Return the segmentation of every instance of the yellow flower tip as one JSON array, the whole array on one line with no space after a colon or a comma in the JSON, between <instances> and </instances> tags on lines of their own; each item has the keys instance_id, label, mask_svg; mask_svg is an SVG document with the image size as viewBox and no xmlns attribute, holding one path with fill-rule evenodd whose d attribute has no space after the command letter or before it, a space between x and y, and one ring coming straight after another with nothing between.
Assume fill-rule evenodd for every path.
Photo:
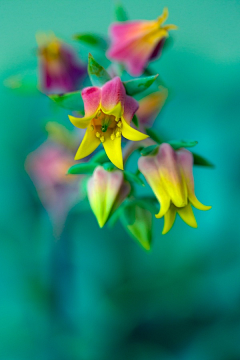
<instances>
[{"instance_id":1,"label":"yellow flower tip","mask_svg":"<svg viewBox=\"0 0 240 360\"><path fill-rule=\"evenodd\" d=\"M151 249L151 244L149 243L141 243L141 244L146 251L150 251Z\"/></svg>"},{"instance_id":2,"label":"yellow flower tip","mask_svg":"<svg viewBox=\"0 0 240 360\"><path fill-rule=\"evenodd\" d=\"M81 158L78 154L77 156L77 152L74 158L75 162L76 160L80 160Z\"/></svg>"},{"instance_id":3,"label":"yellow flower tip","mask_svg":"<svg viewBox=\"0 0 240 360\"><path fill-rule=\"evenodd\" d=\"M102 219L97 219L99 227L102 228L103 228L106 222L106 220L105 220L101 218Z\"/></svg>"}]
</instances>

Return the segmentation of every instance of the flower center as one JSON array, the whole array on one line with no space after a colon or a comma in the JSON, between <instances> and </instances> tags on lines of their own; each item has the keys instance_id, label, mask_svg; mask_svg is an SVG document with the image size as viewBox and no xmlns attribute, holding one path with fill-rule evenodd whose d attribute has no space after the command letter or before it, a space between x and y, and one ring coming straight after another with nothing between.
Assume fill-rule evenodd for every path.
<instances>
[{"instance_id":1,"label":"flower center","mask_svg":"<svg viewBox=\"0 0 240 360\"><path fill-rule=\"evenodd\" d=\"M107 136L109 136L112 141L117 137L121 137L121 131L122 123L121 118L116 118L115 116L106 114L101 110L99 110L99 111L94 119L93 118L90 127L91 125L91 130L95 132L95 136L103 143L105 141Z\"/></svg>"}]
</instances>

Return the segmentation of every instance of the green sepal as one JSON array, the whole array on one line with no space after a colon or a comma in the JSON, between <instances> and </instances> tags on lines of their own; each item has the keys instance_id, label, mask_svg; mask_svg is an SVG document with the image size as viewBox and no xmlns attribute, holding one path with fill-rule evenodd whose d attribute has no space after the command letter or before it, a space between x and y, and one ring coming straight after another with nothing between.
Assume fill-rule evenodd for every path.
<instances>
[{"instance_id":1,"label":"green sepal","mask_svg":"<svg viewBox=\"0 0 240 360\"><path fill-rule=\"evenodd\" d=\"M109 160L106 154L105 150L101 150L97 152L97 154L92 157L90 161L94 163L102 164L109 161Z\"/></svg>"},{"instance_id":2,"label":"green sepal","mask_svg":"<svg viewBox=\"0 0 240 360\"><path fill-rule=\"evenodd\" d=\"M142 208L147 210L153 214L156 214L158 211L158 203L155 197L140 197L142 198L132 199L126 199L120 206L111 216L108 222L109 227L113 227L122 214L124 210L128 207L133 207L133 208L137 206L142 207Z\"/></svg>"},{"instance_id":3,"label":"green sepal","mask_svg":"<svg viewBox=\"0 0 240 360\"><path fill-rule=\"evenodd\" d=\"M108 48L108 43L107 39L103 37L96 34L90 33L81 33L79 34L75 34L73 37L73 39L83 43L100 49L104 51Z\"/></svg>"},{"instance_id":4,"label":"green sepal","mask_svg":"<svg viewBox=\"0 0 240 360\"><path fill-rule=\"evenodd\" d=\"M116 166L110 162L107 162L103 164L103 168L107 171L112 171L116 169Z\"/></svg>"},{"instance_id":5,"label":"green sepal","mask_svg":"<svg viewBox=\"0 0 240 360\"><path fill-rule=\"evenodd\" d=\"M136 182L138 185L145 186L145 185L143 181L139 176L128 171L124 171L124 176L125 180L129 182L129 183L134 185Z\"/></svg>"},{"instance_id":6,"label":"green sepal","mask_svg":"<svg viewBox=\"0 0 240 360\"><path fill-rule=\"evenodd\" d=\"M128 20L128 17L126 12L124 8L121 3L119 3L115 5L115 17L116 21L123 22Z\"/></svg>"},{"instance_id":7,"label":"green sepal","mask_svg":"<svg viewBox=\"0 0 240 360\"><path fill-rule=\"evenodd\" d=\"M55 102L59 106L69 110L74 111L84 112L84 105L82 97L80 91L74 91L76 92L72 92L63 94L56 94L48 95L49 98Z\"/></svg>"},{"instance_id":8,"label":"green sepal","mask_svg":"<svg viewBox=\"0 0 240 360\"><path fill-rule=\"evenodd\" d=\"M92 174L95 168L99 165L98 163L94 163L90 162L91 163L80 163L72 166L68 169L67 174L77 175L84 174Z\"/></svg>"},{"instance_id":9,"label":"green sepal","mask_svg":"<svg viewBox=\"0 0 240 360\"><path fill-rule=\"evenodd\" d=\"M158 76L158 74L150 76L147 77L134 79L126 81L123 82L126 92L129 96L133 96L144 91L150 87L157 78Z\"/></svg>"},{"instance_id":10,"label":"green sepal","mask_svg":"<svg viewBox=\"0 0 240 360\"><path fill-rule=\"evenodd\" d=\"M216 166L209 161L203 157L197 154L192 152L192 153L194 160L194 165L202 166L211 167L209 168L213 168Z\"/></svg>"},{"instance_id":11,"label":"green sepal","mask_svg":"<svg viewBox=\"0 0 240 360\"><path fill-rule=\"evenodd\" d=\"M131 237L139 243L145 250L149 251L151 247L152 237L152 215L147 209L137 206L125 208L120 218L123 226Z\"/></svg>"},{"instance_id":12,"label":"green sepal","mask_svg":"<svg viewBox=\"0 0 240 360\"><path fill-rule=\"evenodd\" d=\"M135 113L132 120L132 121L134 125L138 128L139 126L139 121L137 116L136 115Z\"/></svg>"},{"instance_id":13,"label":"green sepal","mask_svg":"<svg viewBox=\"0 0 240 360\"><path fill-rule=\"evenodd\" d=\"M177 150L181 148L193 147L197 145L199 143L196 141L189 141L179 140L181 141L175 140L171 140L173 141L169 141L165 142L167 143L175 150Z\"/></svg>"},{"instance_id":14,"label":"green sepal","mask_svg":"<svg viewBox=\"0 0 240 360\"><path fill-rule=\"evenodd\" d=\"M150 145L150 146L143 148L140 153L143 156L154 155L156 153L159 146L157 145Z\"/></svg>"},{"instance_id":15,"label":"green sepal","mask_svg":"<svg viewBox=\"0 0 240 360\"><path fill-rule=\"evenodd\" d=\"M93 86L98 86L100 87L104 85L107 81L111 80L111 78L109 74L107 72L93 57L89 52L88 63L88 73Z\"/></svg>"},{"instance_id":16,"label":"green sepal","mask_svg":"<svg viewBox=\"0 0 240 360\"><path fill-rule=\"evenodd\" d=\"M153 129L147 128L145 130L147 134L148 136L149 134L149 137L157 143L160 144L164 142L165 141L161 140L157 133Z\"/></svg>"}]
</instances>

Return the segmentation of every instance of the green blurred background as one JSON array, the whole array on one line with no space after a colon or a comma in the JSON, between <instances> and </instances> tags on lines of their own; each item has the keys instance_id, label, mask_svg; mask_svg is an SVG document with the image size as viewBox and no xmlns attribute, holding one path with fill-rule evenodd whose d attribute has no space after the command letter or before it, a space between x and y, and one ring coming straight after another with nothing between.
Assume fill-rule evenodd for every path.
<instances>
[{"instance_id":1,"label":"green blurred background","mask_svg":"<svg viewBox=\"0 0 240 360\"><path fill-rule=\"evenodd\" d=\"M202 203L213 206L210 212L195 212L199 228L193 230L179 219L167 235L161 236L163 220L154 220L154 234L152 251L146 252L126 234L120 223L113 229L100 230L91 212L83 213L73 209L69 215L62 235L58 241L54 240L52 226L46 211L37 197L32 183L24 169L24 162L28 153L42 140L42 119L48 115L49 102L44 97L21 97L1 85L1 118L2 124L0 147L2 151L0 187L1 196L0 289L0 359L7 360L73 360L77 359L90 360L126 359L149 360L240 360L240 227L239 223L240 181L240 148L239 144L240 124L240 68L239 64L240 4L239 0L163 0L122 1L132 19L154 19L161 13L164 6L168 7L170 15L168 22L180 26L174 34L174 44L153 66L174 92L173 98L164 108L155 127L174 138L195 139L199 141L196 151L216 164L216 169L195 168L196 194ZM113 2L106 0L44 0L40 1L0 0L1 34L0 82L10 75L37 66L35 32L52 30L67 41L74 33L91 31L106 34L110 22L113 18Z\"/></svg>"}]
</instances>

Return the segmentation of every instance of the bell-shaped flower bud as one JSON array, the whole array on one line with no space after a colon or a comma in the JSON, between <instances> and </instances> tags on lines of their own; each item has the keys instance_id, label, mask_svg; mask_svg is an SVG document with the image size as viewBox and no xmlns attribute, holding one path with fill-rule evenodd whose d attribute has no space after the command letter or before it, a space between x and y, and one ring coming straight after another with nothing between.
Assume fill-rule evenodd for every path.
<instances>
[{"instance_id":1,"label":"bell-shaped flower bud","mask_svg":"<svg viewBox=\"0 0 240 360\"><path fill-rule=\"evenodd\" d=\"M190 227L198 227L192 210L192 205L200 210L209 210L212 206L206 206L199 202L194 191L194 183L192 170L193 164L193 156L191 152L182 148L175 152L169 144L165 143L160 146L157 154L153 156L140 157L138 164L139 169L143 174L156 196L160 204L160 209L159 213L155 215L158 219L164 216L164 225L163 234L167 233L171 228L175 220L176 212Z\"/></svg>"},{"instance_id":2,"label":"bell-shaped flower bud","mask_svg":"<svg viewBox=\"0 0 240 360\"><path fill-rule=\"evenodd\" d=\"M124 178L122 172L118 170L110 171L105 170L102 166L97 166L88 182L87 187L88 196L91 208L93 212L97 219L99 226L102 228L110 216L122 202L130 192L130 185L124 182Z\"/></svg>"}]
</instances>

